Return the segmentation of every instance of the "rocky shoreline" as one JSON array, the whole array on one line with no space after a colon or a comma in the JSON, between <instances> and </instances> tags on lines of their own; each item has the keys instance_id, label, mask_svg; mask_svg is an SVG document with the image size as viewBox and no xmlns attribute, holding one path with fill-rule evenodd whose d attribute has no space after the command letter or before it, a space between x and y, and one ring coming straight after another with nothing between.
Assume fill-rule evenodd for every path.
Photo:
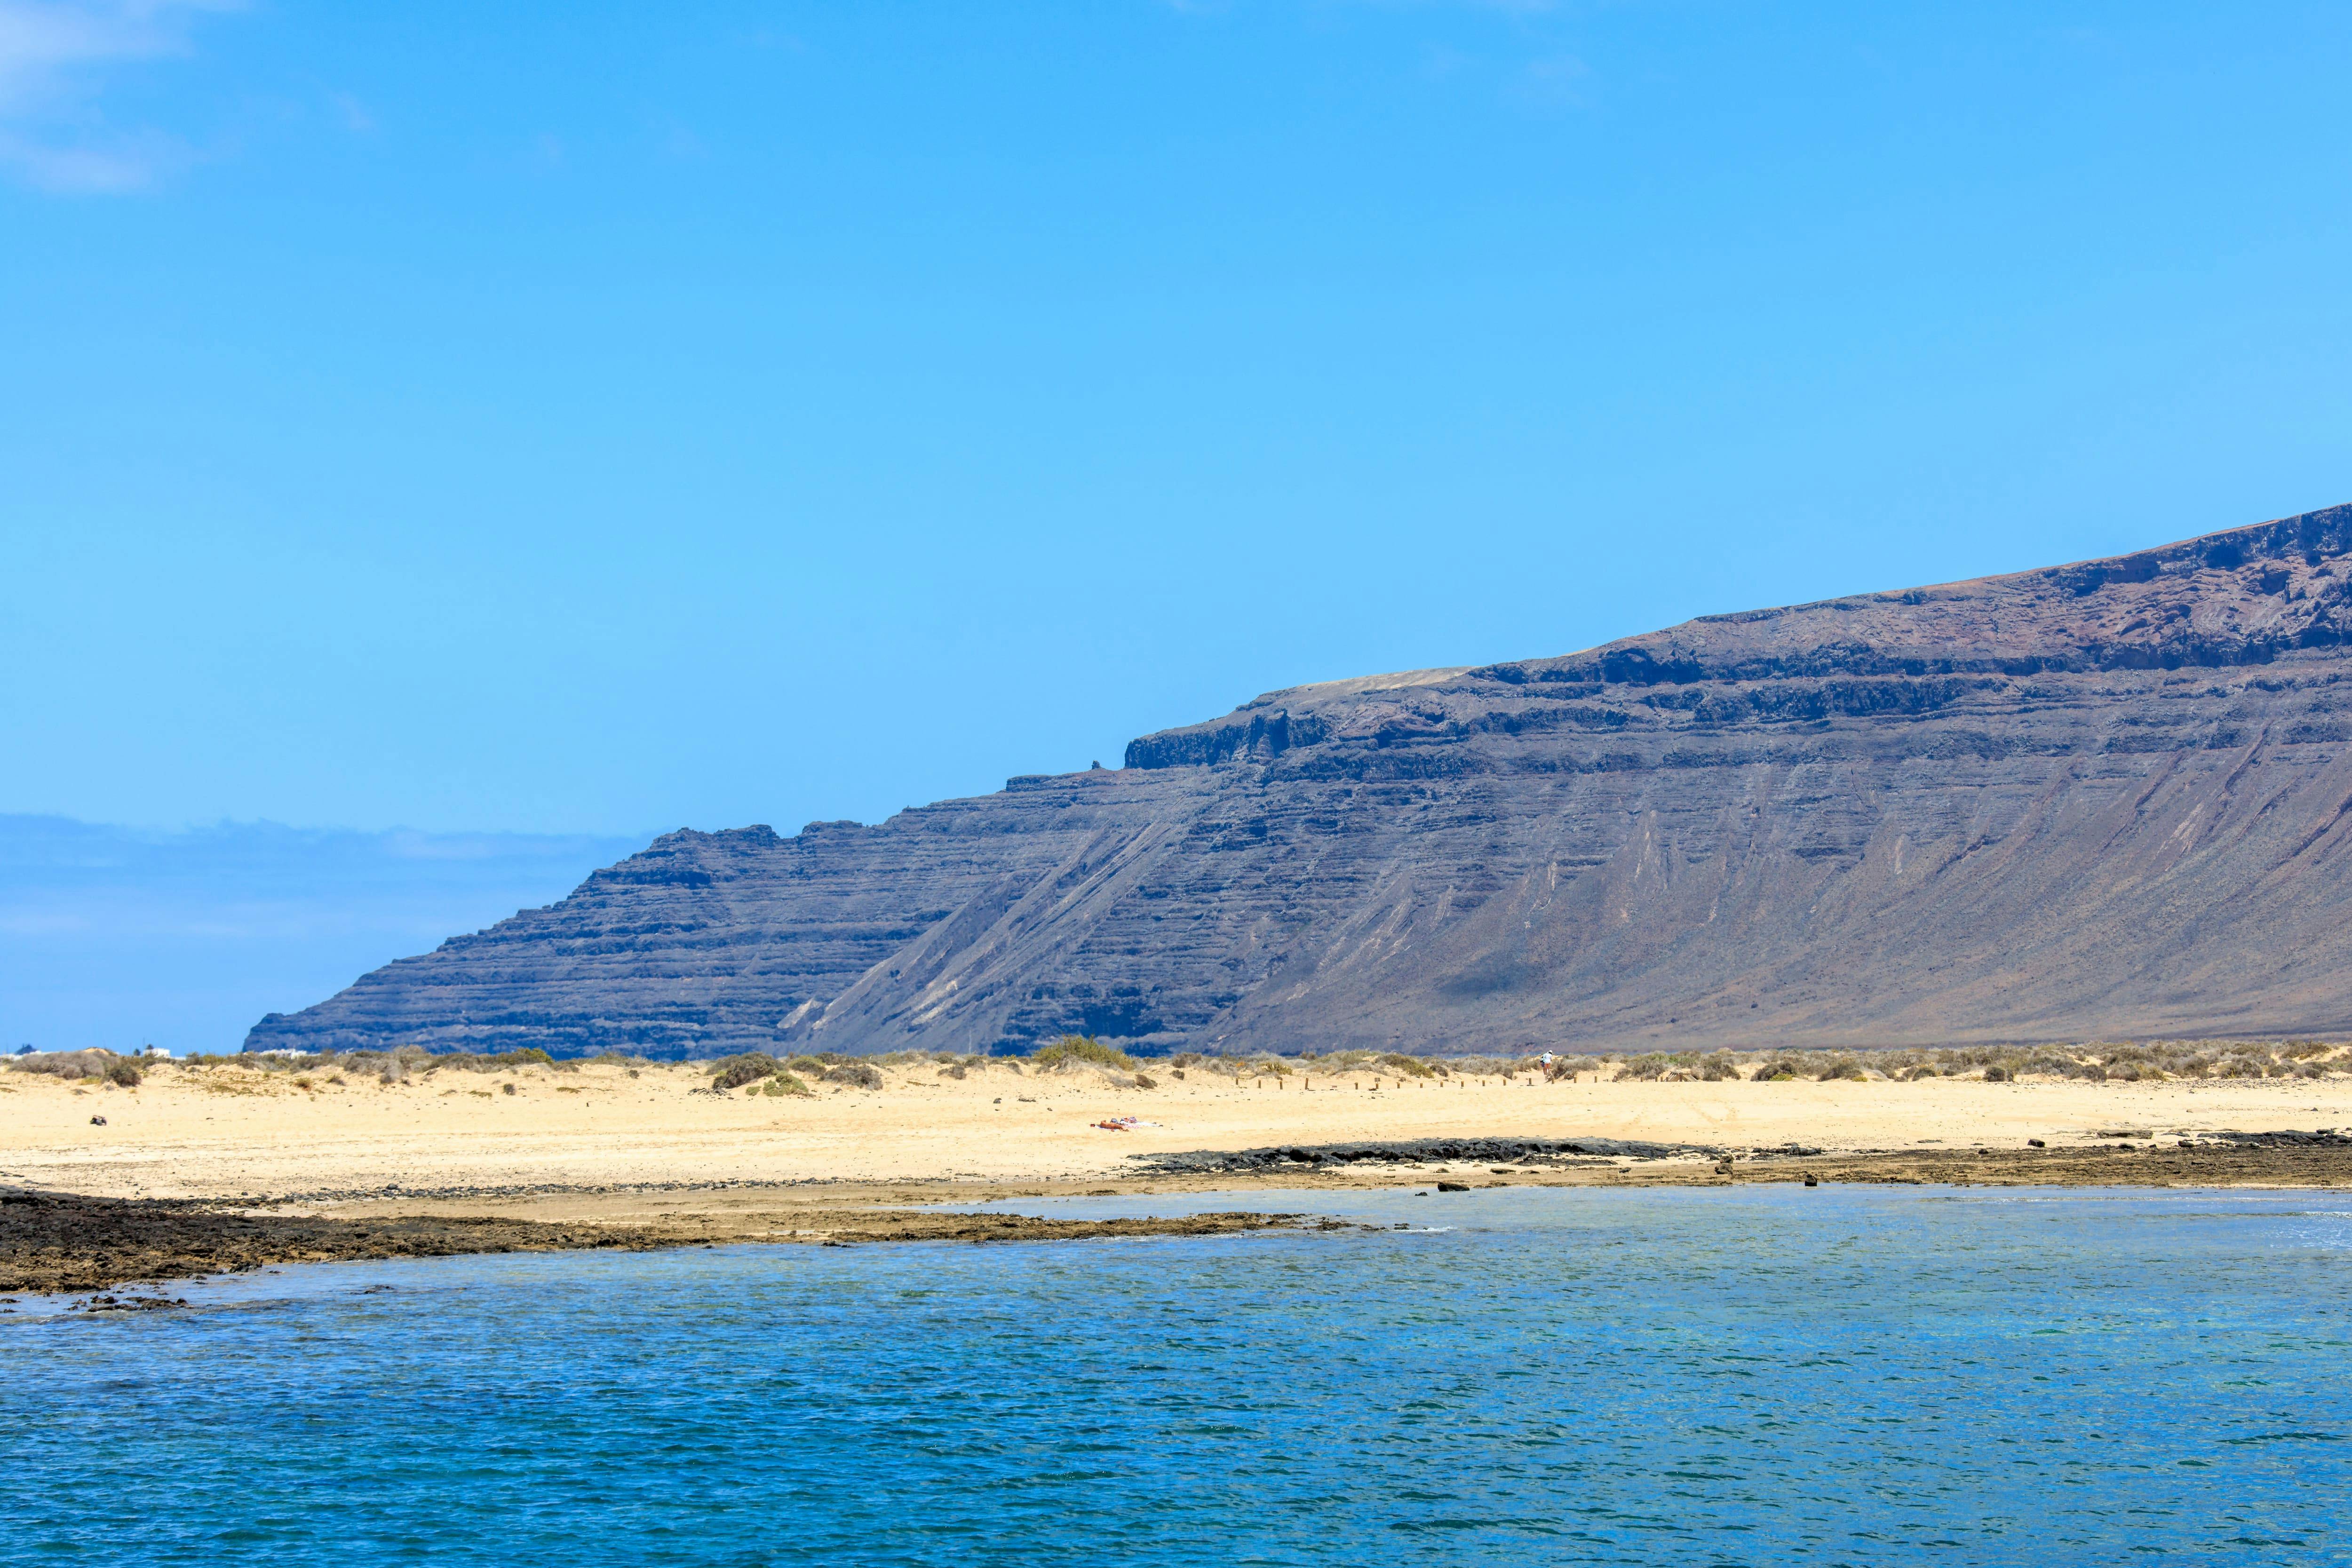
<instances>
[{"instance_id":1,"label":"rocky shoreline","mask_svg":"<svg viewBox=\"0 0 2352 1568\"><path fill-rule=\"evenodd\" d=\"M1710 1146L1596 1138L1572 1140L1484 1137L1285 1145L1234 1151L1203 1151L1153 1154L1136 1157L1148 1170L1173 1174L1293 1173L1302 1170L1359 1166L1394 1168L1459 1162L1481 1163L1556 1164L1583 1158L1660 1160L1681 1156L1717 1157L1724 1152Z\"/></svg>"},{"instance_id":2,"label":"rocky shoreline","mask_svg":"<svg viewBox=\"0 0 2352 1568\"><path fill-rule=\"evenodd\" d=\"M1600 1140L1433 1140L1140 1156L1137 1162L1165 1180L1225 1187L1350 1185L1475 1172L1484 1185L1722 1185L1759 1183L2057 1186L2352 1188L2352 1138L2338 1132L2222 1133L2201 1139L2165 1139L2135 1130L2097 1144L2020 1149L1982 1147L1831 1150L1797 1144L1755 1149L1692 1144L1650 1145Z\"/></svg>"},{"instance_id":3,"label":"rocky shoreline","mask_svg":"<svg viewBox=\"0 0 2352 1568\"><path fill-rule=\"evenodd\" d=\"M99 1198L63 1193L0 1191L0 1294L102 1291L131 1282L184 1279L294 1263L594 1249L634 1251L747 1242L841 1246L908 1241L1039 1241L1166 1235L1207 1236L1297 1225L1297 1215L1234 1212L1161 1218L1064 1220L1010 1215L817 1207L667 1218L651 1223L548 1222L494 1215L408 1215L354 1217L277 1213L199 1201Z\"/></svg>"},{"instance_id":4,"label":"rocky shoreline","mask_svg":"<svg viewBox=\"0 0 2352 1568\"><path fill-rule=\"evenodd\" d=\"M741 1182L384 1189L309 1193L264 1202L97 1197L56 1191L0 1189L0 1294L89 1292L295 1263L589 1249L639 1250L733 1244L855 1245L908 1241L1040 1241L1149 1236L1204 1236L1334 1224L1293 1213L1237 1210L1175 1216L1086 1220L886 1206L1037 1197L1263 1189L1335 1189L1427 1182L1443 1192L1507 1186L1722 1186L1758 1183L2099 1187L2352 1188L2352 1137L2337 1131L2238 1132L2160 1141L2146 1130L2120 1128L2095 1144L2021 1149L1974 1147L1830 1151L1798 1145L1752 1150L1601 1139L1427 1139L1138 1155L1136 1172L1105 1186L1018 1187L950 1180L888 1184ZM446 1204L529 1209L552 1216L431 1211ZM627 1218L593 1211L636 1205Z\"/></svg>"},{"instance_id":5,"label":"rocky shoreline","mask_svg":"<svg viewBox=\"0 0 2352 1568\"><path fill-rule=\"evenodd\" d=\"M2352 1136L2336 1131L2219 1131L2195 1138L2160 1138L2150 1130L2124 1128L2104 1134L2097 1143L1998 1149L1988 1146L1832 1151L1802 1144L1749 1147L1587 1138L1572 1140L1488 1138L1404 1140L1135 1155L1135 1163L1154 1175L1280 1178L1288 1183L1366 1172L1403 1173L1461 1163L1487 1166L1489 1173L1556 1180L1636 1174L1645 1181L1823 1180L1871 1183L1948 1182L2049 1185L2352 1185Z\"/></svg>"}]
</instances>

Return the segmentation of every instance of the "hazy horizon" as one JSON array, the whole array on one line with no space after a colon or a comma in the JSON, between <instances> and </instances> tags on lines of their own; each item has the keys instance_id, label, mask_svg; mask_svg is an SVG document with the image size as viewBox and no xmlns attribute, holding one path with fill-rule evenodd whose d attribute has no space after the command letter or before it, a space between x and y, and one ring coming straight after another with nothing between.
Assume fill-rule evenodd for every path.
<instances>
[{"instance_id":1,"label":"hazy horizon","mask_svg":"<svg viewBox=\"0 0 2352 1568\"><path fill-rule=\"evenodd\" d=\"M123 1052L151 1044L174 1051L234 1051L264 1012L294 1010L324 998L371 969L564 896L590 872L642 847L646 838L572 835L377 833L245 823L178 830L126 827L46 816L0 815L0 1051L100 1047Z\"/></svg>"}]
</instances>

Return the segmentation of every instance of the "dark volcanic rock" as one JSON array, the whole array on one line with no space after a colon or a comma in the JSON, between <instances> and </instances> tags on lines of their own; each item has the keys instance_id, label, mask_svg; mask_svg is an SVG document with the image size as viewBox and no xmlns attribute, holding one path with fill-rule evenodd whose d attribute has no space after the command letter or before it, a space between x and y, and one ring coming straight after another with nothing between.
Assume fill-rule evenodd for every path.
<instances>
[{"instance_id":1,"label":"dark volcanic rock","mask_svg":"<svg viewBox=\"0 0 2352 1568\"><path fill-rule=\"evenodd\" d=\"M2352 1031L2352 508L2337 508L2106 562L1700 620L1566 658L1333 682L1263 696L1223 719L1135 741L1123 770L1015 778L1001 795L910 810L880 825L670 834L555 904L386 967L312 1009L263 1020L249 1046L390 1046L709 1055L747 1049L1013 1048L1070 1030L1150 1049L1830 1045Z\"/></svg>"},{"instance_id":2,"label":"dark volcanic rock","mask_svg":"<svg viewBox=\"0 0 2352 1568\"><path fill-rule=\"evenodd\" d=\"M2352 1137L2334 1130L2320 1130L2315 1131L2282 1131L2260 1132L2221 1131L2210 1135L2215 1139L2241 1147L2258 1148L2323 1148L2335 1149L2352 1148Z\"/></svg>"},{"instance_id":3,"label":"dark volcanic rock","mask_svg":"<svg viewBox=\"0 0 2352 1568\"><path fill-rule=\"evenodd\" d=\"M1302 1167L1554 1161L1581 1157L1657 1160L1685 1153L1719 1154L1715 1147L1593 1138L1572 1140L1465 1138L1282 1146L1237 1151L1204 1151L1134 1156L1147 1169L1158 1173L1209 1174L1276 1171Z\"/></svg>"}]
</instances>

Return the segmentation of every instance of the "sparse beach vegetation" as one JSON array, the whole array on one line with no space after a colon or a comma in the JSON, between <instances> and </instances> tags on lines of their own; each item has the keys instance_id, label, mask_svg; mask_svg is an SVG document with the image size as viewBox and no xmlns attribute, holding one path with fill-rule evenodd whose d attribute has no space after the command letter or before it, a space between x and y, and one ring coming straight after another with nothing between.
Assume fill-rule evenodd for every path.
<instances>
[{"instance_id":1,"label":"sparse beach vegetation","mask_svg":"<svg viewBox=\"0 0 2352 1568\"><path fill-rule=\"evenodd\" d=\"M770 1078L782 1069L782 1065L764 1052L750 1052L725 1058L712 1063L708 1070L712 1079L711 1087L721 1091L730 1090Z\"/></svg>"},{"instance_id":2,"label":"sparse beach vegetation","mask_svg":"<svg viewBox=\"0 0 2352 1568\"><path fill-rule=\"evenodd\" d=\"M102 1049L90 1049L32 1055L15 1058L11 1065L18 1071L51 1077L64 1080L95 1079L133 1089L142 1080L139 1060Z\"/></svg>"},{"instance_id":3,"label":"sparse beach vegetation","mask_svg":"<svg viewBox=\"0 0 2352 1568\"><path fill-rule=\"evenodd\" d=\"M411 1090L440 1073L499 1075L510 1084L534 1074L575 1074L594 1064L642 1079L685 1073L722 1093L741 1089L772 1097L812 1097L819 1085L874 1091L913 1081L958 1082L1000 1071L1014 1076L1099 1071L1117 1088L1156 1087L1146 1072L1203 1075L1244 1084L1342 1079L1435 1089L1480 1081L1835 1083L2050 1082L2131 1085L2179 1081L2323 1080L2352 1075L2352 1043L2307 1038L2286 1040L2094 1041L2070 1045L1861 1048L1839 1051L1710 1049L1589 1054L1435 1055L1399 1050L1139 1056L1097 1037L1066 1034L1023 1057L908 1050L867 1057L802 1052L783 1059L756 1049L698 1062L667 1061L608 1052L590 1058L557 1058L536 1047L500 1053L435 1053L412 1044L389 1051L132 1057L98 1048L26 1055L6 1061L10 1073L129 1089L164 1071L176 1082L220 1094Z\"/></svg>"},{"instance_id":4,"label":"sparse beach vegetation","mask_svg":"<svg viewBox=\"0 0 2352 1568\"><path fill-rule=\"evenodd\" d=\"M1103 1044L1093 1037L1066 1035L1032 1053L1028 1060L1037 1068L1050 1068L1071 1062L1132 1072L1137 1065L1133 1058L1125 1052Z\"/></svg>"}]
</instances>

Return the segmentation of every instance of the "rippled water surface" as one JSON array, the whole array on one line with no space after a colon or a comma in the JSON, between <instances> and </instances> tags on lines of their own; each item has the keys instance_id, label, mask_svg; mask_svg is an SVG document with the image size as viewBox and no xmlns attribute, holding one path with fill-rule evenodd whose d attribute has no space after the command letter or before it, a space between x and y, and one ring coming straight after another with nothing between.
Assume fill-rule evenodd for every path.
<instances>
[{"instance_id":1,"label":"rippled water surface","mask_svg":"<svg viewBox=\"0 0 2352 1568\"><path fill-rule=\"evenodd\" d=\"M2154 1555L2235 1563L2352 1563L2352 1202L2342 1196L1769 1188L1648 1193L1513 1190L1436 1196L1253 1194L1244 1201L1414 1227L1202 1239L552 1255L301 1268L187 1290L194 1309L131 1317L0 1317L0 1561L114 1563L2070 1563ZM1171 1212L1158 1200L1093 1204L1087 1212Z\"/></svg>"}]
</instances>

